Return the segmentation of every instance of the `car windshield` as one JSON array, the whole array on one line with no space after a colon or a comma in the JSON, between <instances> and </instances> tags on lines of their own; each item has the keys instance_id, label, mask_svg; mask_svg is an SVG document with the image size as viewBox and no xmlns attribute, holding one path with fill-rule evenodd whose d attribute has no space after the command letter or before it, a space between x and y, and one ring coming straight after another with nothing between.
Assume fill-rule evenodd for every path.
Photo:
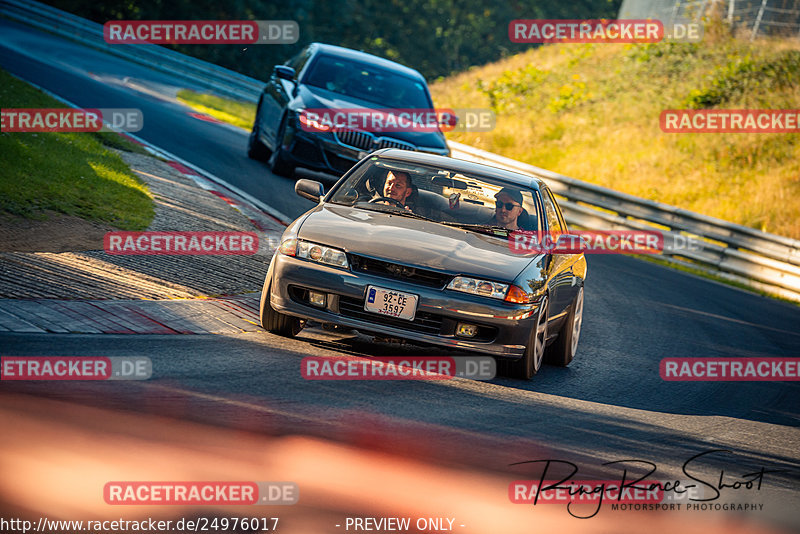
<instances>
[{"instance_id":1,"label":"car windshield","mask_svg":"<svg viewBox=\"0 0 800 534\"><path fill-rule=\"evenodd\" d=\"M537 193L527 188L508 184L485 176L467 175L446 169L400 162L373 157L369 162L361 166L343 183L335 190L328 202L374 211L389 212L399 215L430 220L443 225L453 226L480 233L505 237L513 230L539 230L540 211Z\"/></svg>"},{"instance_id":2,"label":"car windshield","mask_svg":"<svg viewBox=\"0 0 800 534\"><path fill-rule=\"evenodd\" d=\"M432 104L423 83L419 81L386 70L362 63L333 56L322 55L317 58L304 82L308 85L321 88L344 95L365 100L391 109L430 109Z\"/></svg>"}]
</instances>

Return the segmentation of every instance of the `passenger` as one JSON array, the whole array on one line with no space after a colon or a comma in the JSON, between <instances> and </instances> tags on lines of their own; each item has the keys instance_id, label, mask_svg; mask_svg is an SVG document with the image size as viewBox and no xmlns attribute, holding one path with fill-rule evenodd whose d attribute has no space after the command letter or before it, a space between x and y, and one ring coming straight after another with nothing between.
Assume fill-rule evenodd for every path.
<instances>
[{"instance_id":1,"label":"passenger","mask_svg":"<svg viewBox=\"0 0 800 534\"><path fill-rule=\"evenodd\" d=\"M496 201L495 214L487 224L495 226L499 226L511 230L522 230L518 220L523 214L527 214L523 207L523 197L520 191L512 188L504 187L495 195Z\"/></svg>"}]
</instances>

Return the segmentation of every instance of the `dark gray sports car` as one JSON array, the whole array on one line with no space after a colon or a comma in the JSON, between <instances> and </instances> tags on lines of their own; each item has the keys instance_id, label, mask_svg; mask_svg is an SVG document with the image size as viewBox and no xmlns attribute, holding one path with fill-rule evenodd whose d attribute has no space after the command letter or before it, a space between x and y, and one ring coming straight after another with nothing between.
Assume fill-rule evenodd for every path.
<instances>
[{"instance_id":1,"label":"dark gray sports car","mask_svg":"<svg viewBox=\"0 0 800 534\"><path fill-rule=\"evenodd\" d=\"M541 179L453 158L387 148L362 159L325 194L321 183L302 179L295 184L297 193L320 204L288 225L269 267L261 298L261 325L270 332L290 336L299 332L307 319L350 327L364 332L495 355L501 372L522 378L531 378L545 362L566 367L575 355L582 322L584 282L587 268L584 255L515 251L509 241L517 230L567 233L567 226L551 192Z\"/></svg>"}]
</instances>

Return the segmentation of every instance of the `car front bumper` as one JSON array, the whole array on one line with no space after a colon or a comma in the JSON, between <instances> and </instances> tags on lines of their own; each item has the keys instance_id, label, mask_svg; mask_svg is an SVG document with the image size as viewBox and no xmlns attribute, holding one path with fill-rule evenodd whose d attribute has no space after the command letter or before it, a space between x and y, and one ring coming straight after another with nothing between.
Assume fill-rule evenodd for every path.
<instances>
[{"instance_id":1,"label":"car front bumper","mask_svg":"<svg viewBox=\"0 0 800 534\"><path fill-rule=\"evenodd\" d=\"M372 143L361 147L346 144L344 139L332 133L319 133L303 130L292 120L288 127L288 133L283 140L287 143L285 150L288 157L295 165L341 176L368 154L381 148L392 147L415 151L426 151L430 150L434 153L450 156L449 149L424 149L409 143L367 133L358 133L366 139L371 139Z\"/></svg>"},{"instance_id":2,"label":"car front bumper","mask_svg":"<svg viewBox=\"0 0 800 534\"><path fill-rule=\"evenodd\" d=\"M278 253L274 258L271 273L272 278L271 305L277 312L322 322L339 324L359 330L424 343L506 357L517 358L523 355L536 319L536 304L520 305L439 288L427 287L399 279L335 268ZM418 308L413 321L387 317L363 310L368 286L374 286L418 295ZM478 326L479 335L475 338L458 337L456 333L457 323L466 323ZM308 290L326 294L324 307L317 307L308 302Z\"/></svg>"}]
</instances>

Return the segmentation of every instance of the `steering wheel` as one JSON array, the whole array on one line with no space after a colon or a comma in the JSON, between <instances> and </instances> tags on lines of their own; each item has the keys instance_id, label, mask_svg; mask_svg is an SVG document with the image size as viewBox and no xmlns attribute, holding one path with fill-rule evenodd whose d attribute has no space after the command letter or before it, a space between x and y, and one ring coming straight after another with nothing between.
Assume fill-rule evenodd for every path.
<instances>
[{"instance_id":1,"label":"steering wheel","mask_svg":"<svg viewBox=\"0 0 800 534\"><path fill-rule=\"evenodd\" d=\"M367 202L370 203L375 203L385 201L395 204L399 208L405 209L405 205L399 201L395 199L390 197L381 196L372 199Z\"/></svg>"}]
</instances>

